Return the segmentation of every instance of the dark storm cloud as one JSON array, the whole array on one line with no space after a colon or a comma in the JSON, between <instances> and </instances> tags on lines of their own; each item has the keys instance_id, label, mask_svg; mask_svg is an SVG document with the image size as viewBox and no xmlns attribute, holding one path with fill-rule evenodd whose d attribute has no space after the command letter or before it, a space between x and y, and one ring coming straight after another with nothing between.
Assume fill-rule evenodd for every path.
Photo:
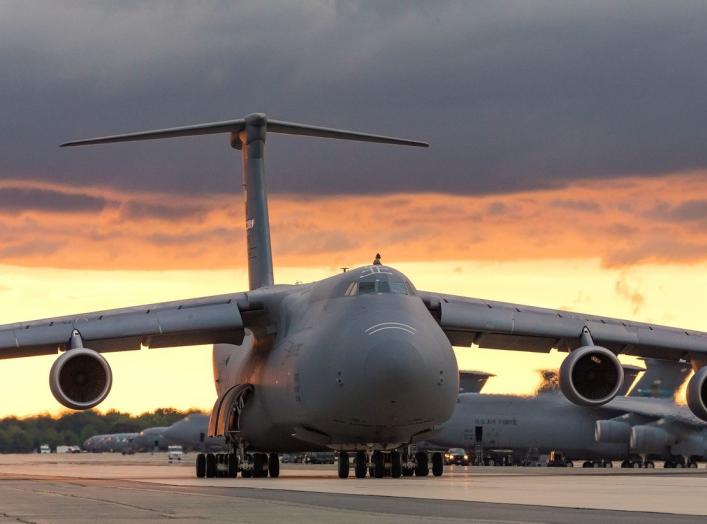
<instances>
[{"instance_id":1,"label":"dark storm cloud","mask_svg":"<svg viewBox=\"0 0 707 524\"><path fill-rule=\"evenodd\" d=\"M302 2L105 2L3 2L0 6L0 119L0 176L112 187L133 191L143 189L189 194L240 191L239 160L223 136L59 151L55 145L70 138L238 117L253 111L266 111L274 117L428 139L434 147L422 150L275 136L268 137L269 188L288 193L356 193L432 191L473 194L559 186L577 178L608 178L629 173L654 174L707 167L707 60L707 2L467 2L306 1Z\"/></svg>"},{"instance_id":2,"label":"dark storm cloud","mask_svg":"<svg viewBox=\"0 0 707 524\"><path fill-rule=\"evenodd\" d=\"M68 213L77 212L100 212L106 205L106 200L100 196L78 193L66 193L48 189L19 187L0 188L0 213L5 214L31 210L35 211Z\"/></svg>"},{"instance_id":3,"label":"dark storm cloud","mask_svg":"<svg viewBox=\"0 0 707 524\"><path fill-rule=\"evenodd\" d=\"M0 261L4 261L6 259L20 257L37 257L50 255L56 252L61 246L61 242L51 242L53 241L44 242L28 241L0 247Z\"/></svg>"},{"instance_id":4,"label":"dark storm cloud","mask_svg":"<svg viewBox=\"0 0 707 524\"><path fill-rule=\"evenodd\" d=\"M592 212L596 212L600 210L600 206L595 202L579 200L563 200L559 199L551 202L551 204L558 207L567 209L573 211Z\"/></svg>"},{"instance_id":5,"label":"dark storm cloud","mask_svg":"<svg viewBox=\"0 0 707 524\"><path fill-rule=\"evenodd\" d=\"M656 218L662 220L668 220L680 222L703 222L707 221L707 200L700 199L688 200L675 205L671 205L663 202L658 204L646 214L652 218Z\"/></svg>"},{"instance_id":6,"label":"dark storm cloud","mask_svg":"<svg viewBox=\"0 0 707 524\"><path fill-rule=\"evenodd\" d=\"M177 220L187 218L196 218L208 211L205 207L197 205L171 204L152 203L136 201L130 201L123 204L121 209L123 218L134 220L138 219L151 218L165 220Z\"/></svg>"}]
</instances>

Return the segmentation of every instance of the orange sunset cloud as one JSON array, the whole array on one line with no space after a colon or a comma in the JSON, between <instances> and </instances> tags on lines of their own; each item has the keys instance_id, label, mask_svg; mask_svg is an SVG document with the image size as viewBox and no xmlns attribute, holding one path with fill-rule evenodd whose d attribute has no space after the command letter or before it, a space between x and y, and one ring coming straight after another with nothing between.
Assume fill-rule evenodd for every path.
<instances>
[{"instance_id":1,"label":"orange sunset cloud","mask_svg":"<svg viewBox=\"0 0 707 524\"><path fill-rule=\"evenodd\" d=\"M707 173L691 173L658 178L626 177L621 179L578 182L563 188L484 196L459 196L433 193L381 195L304 197L276 194L269 199L276 264L288 266L323 265L333 267L362 263L381 250L387 261L512 260L599 258L607 268L650 262L695 262L707 257ZM0 200L20 201L17 206L0 206L0 263L47 267L97 269L211 269L243 266L245 261L242 201L237 194L191 197L155 193L138 195L97 188L74 190L58 185L6 181L0 184ZM23 199L38 204L25 205Z\"/></svg>"}]
</instances>

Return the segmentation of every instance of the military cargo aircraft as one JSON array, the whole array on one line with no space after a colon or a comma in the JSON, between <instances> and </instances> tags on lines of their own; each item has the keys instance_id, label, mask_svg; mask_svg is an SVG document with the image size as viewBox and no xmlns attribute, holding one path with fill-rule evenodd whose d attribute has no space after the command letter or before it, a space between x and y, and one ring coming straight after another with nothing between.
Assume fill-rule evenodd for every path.
<instances>
[{"instance_id":1,"label":"military cargo aircraft","mask_svg":"<svg viewBox=\"0 0 707 524\"><path fill-rule=\"evenodd\" d=\"M135 451L135 446L134 441L139 433L116 433L114 434L104 434L92 436L85 441L82 445L83 450L96 453L111 452L131 453Z\"/></svg>"},{"instance_id":2,"label":"military cargo aircraft","mask_svg":"<svg viewBox=\"0 0 707 524\"><path fill-rule=\"evenodd\" d=\"M544 454L560 450L568 460L584 460L584 467L610 467L614 460L622 460L622 467L654 467L653 459L665 460L665 467L696 467L698 461L707 456L707 423L693 416L688 409L675 403L670 393L675 394L690 371L689 365L646 359L647 371L626 396L618 396L604 406L580 408L570 402L552 386L541 387L538 396L525 396L482 394L460 394L455 412L439 433L430 439L430 445L445 448L458 447L474 450L476 454L497 450L512 450L516 457L523 458L532 450ZM658 379L663 386L659 391L651 388ZM646 391L653 390L660 395L655 397L646 396ZM624 365L631 373L639 368ZM625 382L626 391L631 385L632 379Z\"/></svg>"},{"instance_id":3,"label":"military cargo aircraft","mask_svg":"<svg viewBox=\"0 0 707 524\"><path fill-rule=\"evenodd\" d=\"M61 404L74 410L97 406L111 391L112 374L103 352L214 343L213 359L218 397L210 417L209 436L224 436L231 447L230 454L198 456L197 475L236 474L259 477L280 475L277 452L339 450L339 477L348 477L353 452L356 477L364 477L370 465L374 477L429 474L431 457L433 475L443 474L442 454L412 453L411 445L434 434L451 415L458 399L458 368L451 345L542 352L555 348L569 352L560 370L561 389L570 401L593 408L611 402L621 386L624 375L617 354L691 360L696 372L687 390L688 406L697 417L707 420L707 334L690 330L418 290L409 277L379 261L311 284L275 286L264 174L264 149L267 133L275 133L426 147L422 142L274 120L260 113L233 120L75 141L62 146L74 146L226 133L233 148L241 151L245 197L249 291L0 325L0 357L7 358L59 354L49 373L50 389Z\"/></svg>"},{"instance_id":4,"label":"military cargo aircraft","mask_svg":"<svg viewBox=\"0 0 707 524\"><path fill-rule=\"evenodd\" d=\"M164 435L168 427L150 427L139 432L134 439L134 446L137 451L167 451L168 442Z\"/></svg>"}]
</instances>

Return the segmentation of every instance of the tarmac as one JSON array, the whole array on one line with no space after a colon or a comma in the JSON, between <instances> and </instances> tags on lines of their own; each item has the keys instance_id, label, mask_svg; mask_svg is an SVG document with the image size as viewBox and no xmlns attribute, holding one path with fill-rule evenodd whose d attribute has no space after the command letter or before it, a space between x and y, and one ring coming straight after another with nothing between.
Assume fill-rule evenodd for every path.
<instances>
[{"instance_id":1,"label":"tarmac","mask_svg":"<svg viewBox=\"0 0 707 524\"><path fill-rule=\"evenodd\" d=\"M0 455L0 522L152 522L177 519L181 522L377 522L394 523L443 522L624 523L707 522L707 468L638 470L615 469L487 467L447 467L443 477L384 479L338 479L334 465L283 465L279 479L195 479L193 469L194 454L187 455L181 463L169 464L165 454L123 456L115 454L36 455Z\"/></svg>"}]
</instances>

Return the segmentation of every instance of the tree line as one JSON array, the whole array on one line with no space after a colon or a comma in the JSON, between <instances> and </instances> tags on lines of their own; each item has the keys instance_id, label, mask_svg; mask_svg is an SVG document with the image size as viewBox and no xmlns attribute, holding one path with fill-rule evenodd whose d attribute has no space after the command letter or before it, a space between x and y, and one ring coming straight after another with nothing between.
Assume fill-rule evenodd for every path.
<instances>
[{"instance_id":1,"label":"tree line","mask_svg":"<svg viewBox=\"0 0 707 524\"><path fill-rule=\"evenodd\" d=\"M182 411L172 408L161 408L154 411L136 415L115 411L110 411L104 414L92 410L80 412L66 412L56 417L45 414L25 418L7 417L0 420L0 453L22 453L36 451L41 444L49 444L53 450L59 445L80 445L93 435L101 434L139 432L146 428L158 426L169 426L187 415L199 410Z\"/></svg>"}]
</instances>

